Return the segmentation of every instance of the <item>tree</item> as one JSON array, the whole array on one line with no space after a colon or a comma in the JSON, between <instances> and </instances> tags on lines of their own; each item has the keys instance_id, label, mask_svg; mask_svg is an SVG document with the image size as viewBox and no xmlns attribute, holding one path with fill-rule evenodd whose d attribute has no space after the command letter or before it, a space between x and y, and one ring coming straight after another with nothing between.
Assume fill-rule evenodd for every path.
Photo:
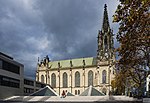
<instances>
[{"instance_id":1,"label":"tree","mask_svg":"<svg viewBox=\"0 0 150 103\"><path fill-rule=\"evenodd\" d=\"M112 88L113 92L113 94L117 95L121 95L125 93L125 88L126 78L125 77L126 75L124 71L120 71L116 73L115 76L114 80L111 81Z\"/></svg>"},{"instance_id":2,"label":"tree","mask_svg":"<svg viewBox=\"0 0 150 103\"><path fill-rule=\"evenodd\" d=\"M129 75L137 85L140 91L142 89L142 86L144 82L144 80L146 76L146 70L149 70L150 68L150 0L120 0L120 4L118 6L116 11L114 15L114 22L119 22L120 25L119 30L117 35L117 39L120 43L120 47L117 50L119 54L120 58L117 64L118 64L118 66L124 70L128 71ZM141 95L141 94L139 90L139 95Z\"/></svg>"}]
</instances>

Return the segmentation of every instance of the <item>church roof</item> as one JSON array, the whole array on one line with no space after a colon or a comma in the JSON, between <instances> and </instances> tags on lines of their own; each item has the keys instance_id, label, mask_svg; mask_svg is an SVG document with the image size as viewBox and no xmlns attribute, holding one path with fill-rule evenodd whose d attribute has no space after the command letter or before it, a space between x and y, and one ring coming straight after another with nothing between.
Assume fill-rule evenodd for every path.
<instances>
[{"instance_id":1,"label":"church roof","mask_svg":"<svg viewBox=\"0 0 150 103\"><path fill-rule=\"evenodd\" d=\"M59 68L58 65L59 67L58 63L60 63L60 68L70 68L72 64L72 67L76 67L91 66L95 66L96 64L96 58L92 57L88 57L86 58L82 58L70 59L66 60L52 61L49 62L49 67L52 69ZM84 64L85 62L85 66Z\"/></svg>"},{"instance_id":2,"label":"church roof","mask_svg":"<svg viewBox=\"0 0 150 103\"><path fill-rule=\"evenodd\" d=\"M30 96L59 96L53 89L48 86L45 87L31 94Z\"/></svg>"},{"instance_id":3,"label":"church roof","mask_svg":"<svg viewBox=\"0 0 150 103\"><path fill-rule=\"evenodd\" d=\"M89 86L86 90L81 93L80 96L104 96L106 94L102 93L91 86Z\"/></svg>"}]
</instances>

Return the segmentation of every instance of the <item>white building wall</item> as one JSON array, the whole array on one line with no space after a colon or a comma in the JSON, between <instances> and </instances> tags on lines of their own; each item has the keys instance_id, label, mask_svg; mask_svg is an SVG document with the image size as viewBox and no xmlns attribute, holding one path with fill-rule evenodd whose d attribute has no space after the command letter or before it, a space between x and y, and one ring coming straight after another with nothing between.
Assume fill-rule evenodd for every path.
<instances>
[{"instance_id":1,"label":"white building wall","mask_svg":"<svg viewBox=\"0 0 150 103\"><path fill-rule=\"evenodd\" d=\"M98 90L102 92L103 88L104 90L105 88L108 96L110 89L111 91L111 86L110 88L109 83L111 83L111 79L112 80L114 76L113 71L113 67L114 66L110 67L108 65L104 66L100 66L98 69L96 66L90 67L85 67L85 69L83 69L83 67L72 68L71 70L73 71L70 71L70 68L60 68L60 72L58 72L58 69L47 69L49 72L49 82L47 82L51 85L52 85L51 82L51 77L52 73L55 73L56 77L56 88L53 89L59 94L61 94L64 89L64 91L68 90L67 91L72 93L75 94L75 91L80 91L81 94L88 86L88 72L91 70L93 73L93 86ZM75 73L78 71L80 74L80 87L75 87ZM68 77L68 86L67 88L63 88L63 73L66 72ZM39 81L41 81L41 75L46 75L46 69L45 67L41 68L41 66L38 72L39 72ZM107 75L106 80L106 84L102 84L102 74L103 70L106 70L107 74L105 75ZM59 75L60 77L60 81L59 80ZM72 82L72 87L71 84L71 80ZM60 87L59 85L59 81L60 83ZM46 80L46 76L45 79L43 80ZM110 76L109 74L110 72Z\"/></svg>"}]
</instances>

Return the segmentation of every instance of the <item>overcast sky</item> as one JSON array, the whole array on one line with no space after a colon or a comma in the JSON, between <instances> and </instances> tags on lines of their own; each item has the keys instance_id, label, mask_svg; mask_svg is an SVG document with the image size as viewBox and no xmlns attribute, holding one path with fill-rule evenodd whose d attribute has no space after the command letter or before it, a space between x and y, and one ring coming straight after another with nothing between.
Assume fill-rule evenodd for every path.
<instances>
[{"instance_id":1,"label":"overcast sky","mask_svg":"<svg viewBox=\"0 0 150 103\"><path fill-rule=\"evenodd\" d=\"M98 30L101 29L103 17L104 5L106 2L108 9L107 7L109 17L109 21L111 28L113 28L115 35L117 32L118 24L112 23L112 16L114 13L118 4L119 4L118 0L0 0L0 51L9 55L13 57L17 61L24 64L24 68L25 76L29 78L34 78L38 59L39 56L41 59L47 55L49 55L50 59L53 60L66 59L84 57L96 56L97 44L97 40ZM117 44L115 40L115 47Z\"/></svg>"}]
</instances>

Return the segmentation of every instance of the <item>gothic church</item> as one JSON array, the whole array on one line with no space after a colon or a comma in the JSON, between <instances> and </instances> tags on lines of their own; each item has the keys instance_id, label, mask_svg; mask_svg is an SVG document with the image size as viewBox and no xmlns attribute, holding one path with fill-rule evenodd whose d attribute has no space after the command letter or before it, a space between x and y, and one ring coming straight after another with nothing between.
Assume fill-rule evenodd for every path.
<instances>
[{"instance_id":1,"label":"gothic church","mask_svg":"<svg viewBox=\"0 0 150 103\"><path fill-rule=\"evenodd\" d=\"M44 60L39 63L38 63L36 75L36 81L38 81L46 83L52 86L53 89L59 94L61 94L63 90L67 91L75 95L79 95L81 93L88 87L91 85L96 89L101 92L102 92L107 95L110 94L108 93L112 90L111 83L112 79L113 81L115 71L115 67L113 63L115 60L114 46L113 37L113 32L110 28L108 17L107 8L106 4L105 3L104 9L104 13L103 20L102 29L98 31L98 35L97 40L98 44L97 57L79 58L72 59L68 60L50 61L47 55L44 59Z\"/></svg>"}]
</instances>

